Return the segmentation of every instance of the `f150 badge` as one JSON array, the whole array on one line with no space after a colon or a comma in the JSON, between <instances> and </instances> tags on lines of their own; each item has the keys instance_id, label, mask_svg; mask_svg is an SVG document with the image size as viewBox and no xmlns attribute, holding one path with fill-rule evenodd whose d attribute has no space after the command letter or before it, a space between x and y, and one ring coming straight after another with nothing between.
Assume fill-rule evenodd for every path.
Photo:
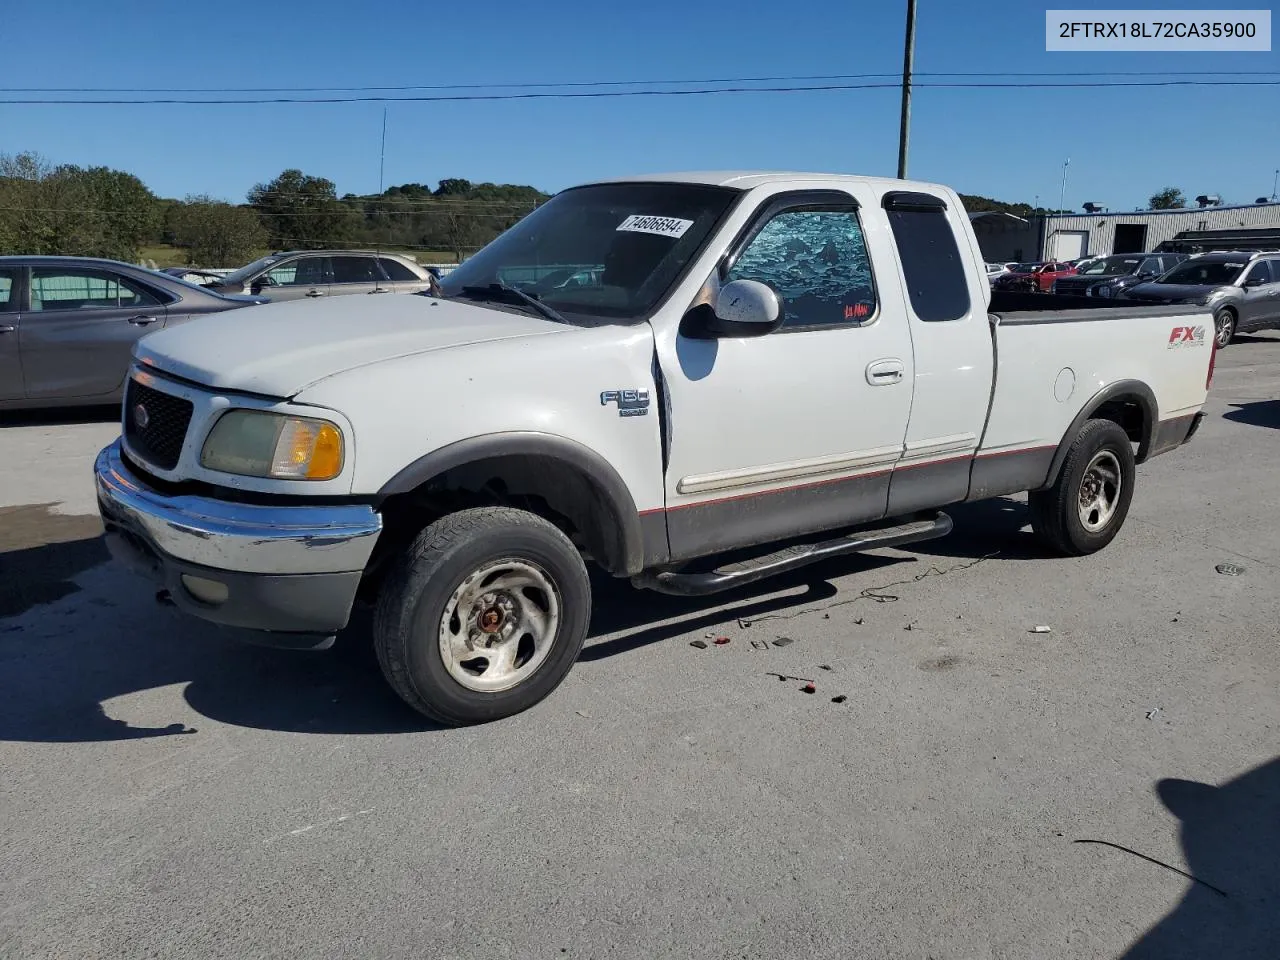
<instances>
[{"instance_id":1,"label":"f150 badge","mask_svg":"<svg viewBox=\"0 0 1280 960\"><path fill-rule=\"evenodd\" d=\"M600 402L603 407L611 403L617 404L619 416L624 417L643 416L647 414L650 402L649 391L645 389L604 390L600 395Z\"/></svg>"},{"instance_id":2,"label":"f150 badge","mask_svg":"<svg viewBox=\"0 0 1280 960\"><path fill-rule=\"evenodd\" d=\"M1190 327L1178 326L1171 330L1167 347L1171 349L1186 346L1201 346L1205 339L1205 326Z\"/></svg>"}]
</instances>

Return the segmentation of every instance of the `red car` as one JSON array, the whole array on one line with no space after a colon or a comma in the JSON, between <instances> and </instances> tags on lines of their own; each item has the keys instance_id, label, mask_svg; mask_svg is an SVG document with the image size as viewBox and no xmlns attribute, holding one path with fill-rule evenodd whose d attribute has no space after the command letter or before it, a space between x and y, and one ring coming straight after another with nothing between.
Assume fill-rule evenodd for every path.
<instances>
[{"instance_id":1,"label":"red car","mask_svg":"<svg viewBox=\"0 0 1280 960\"><path fill-rule=\"evenodd\" d=\"M1058 278L1073 275L1077 272L1076 267L1068 263L1052 261L1040 263L1018 263L1007 273L998 278L993 285L996 289L1011 290L1036 290L1047 293L1051 291L1054 283Z\"/></svg>"}]
</instances>

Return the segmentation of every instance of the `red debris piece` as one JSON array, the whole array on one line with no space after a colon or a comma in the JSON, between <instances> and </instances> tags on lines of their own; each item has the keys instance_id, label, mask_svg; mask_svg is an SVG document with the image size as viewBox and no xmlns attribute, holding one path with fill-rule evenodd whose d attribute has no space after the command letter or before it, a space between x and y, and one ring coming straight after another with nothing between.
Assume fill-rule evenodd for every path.
<instances>
[{"instance_id":1,"label":"red debris piece","mask_svg":"<svg viewBox=\"0 0 1280 960\"><path fill-rule=\"evenodd\" d=\"M714 639L713 643L716 645L724 645L730 643L730 638L726 636L719 636Z\"/></svg>"},{"instance_id":2,"label":"red debris piece","mask_svg":"<svg viewBox=\"0 0 1280 960\"><path fill-rule=\"evenodd\" d=\"M804 693L812 694L816 693L816 685L811 682L805 685L802 689Z\"/></svg>"}]
</instances>

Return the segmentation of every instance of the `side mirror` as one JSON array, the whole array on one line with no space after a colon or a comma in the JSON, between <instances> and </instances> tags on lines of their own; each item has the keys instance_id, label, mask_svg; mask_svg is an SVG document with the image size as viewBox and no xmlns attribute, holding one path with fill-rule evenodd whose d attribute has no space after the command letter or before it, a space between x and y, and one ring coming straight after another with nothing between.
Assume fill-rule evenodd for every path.
<instances>
[{"instance_id":1,"label":"side mirror","mask_svg":"<svg viewBox=\"0 0 1280 960\"><path fill-rule=\"evenodd\" d=\"M781 326L785 317L781 300L777 292L764 283L751 280L736 280L725 284L718 294L709 324L713 333L727 337L755 337L770 334Z\"/></svg>"},{"instance_id":2,"label":"side mirror","mask_svg":"<svg viewBox=\"0 0 1280 960\"><path fill-rule=\"evenodd\" d=\"M1253 276L1245 280L1244 287L1249 288L1257 287L1263 285L1266 281L1262 276Z\"/></svg>"}]
</instances>

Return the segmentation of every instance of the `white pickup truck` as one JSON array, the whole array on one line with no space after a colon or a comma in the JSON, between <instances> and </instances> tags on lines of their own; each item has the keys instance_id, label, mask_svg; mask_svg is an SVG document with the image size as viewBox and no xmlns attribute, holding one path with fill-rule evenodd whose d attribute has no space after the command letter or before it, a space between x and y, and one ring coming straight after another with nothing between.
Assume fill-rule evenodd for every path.
<instances>
[{"instance_id":1,"label":"white pickup truck","mask_svg":"<svg viewBox=\"0 0 1280 960\"><path fill-rule=\"evenodd\" d=\"M264 642L308 648L327 647L360 599L375 603L373 638L387 680L411 706L442 723L467 724L511 715L545 698L569 672L587 635L591 604L587 562L647 589L694 595L729 589L826 557L942 536L952 528L945 505L1029 491L1031 524L1052 549L1080 555L1101 549L1119 532L1135 489L1135 463L1179 447L1198 427L1214 364L1213 319L1205 309L1062 300L1045 312L1039 297L991 294L978 244L956 192L934 184L818 174L697 173L595 183L563 191L444 278L435 295L265 305L205 319L141 339L123 407L123 437L101 452L95 467L100 510L115 554L160 581L180 609L214 622L263 631Z\"/></svg>"}]
</instances>

